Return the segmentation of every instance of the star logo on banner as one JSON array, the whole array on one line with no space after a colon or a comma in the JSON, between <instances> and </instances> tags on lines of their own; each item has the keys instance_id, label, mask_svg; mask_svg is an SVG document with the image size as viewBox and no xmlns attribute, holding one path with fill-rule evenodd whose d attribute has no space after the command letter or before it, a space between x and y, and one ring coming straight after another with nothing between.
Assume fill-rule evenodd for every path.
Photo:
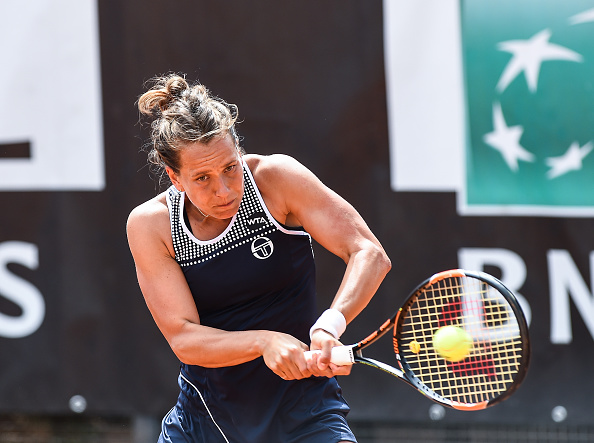
<instances>
[{"instance_id":1,"label":"star logo on banner","mask_svg":"<svg viewBox=\"0 0 594 443\"><path fill-rule=\"evenodd\" d=\"M493 103L493 122L494 130L484 135L483 140L489 145L500 152L508 166L512 171L516 172L519 166L517 161L521 160L529 162L534 162L536 156L520 145L520 139L524 131L523 127L518 125L514 126L507 126L501 107L500 103Z\"/></svg>"},{"instance_id":2,"label":"star logo on banner","mask_svg":"<svg viewBox=\"0 0 594 443\"><path fill-rule=\"evenodd\" d=\"M573 25L583 23L593 22L594 20L594 8L589 10L588 10L573 16L569 19L569 23Z\"/></svg>"},{"instance_id":3,"label":"star logo on banner","mask_svg":"<svg viewBox=\"0 0 594 443\"><path fill-rule=\"evenodd\" d=\"M580 54L561 46L548 42L552 34L548 28L536 34L528 40L513 40L501 42L496 46L499 50L512 53L513 55L510 61L505 68L497 84L496 88L499 93L503 92L507 87L523 70L529 89L532 93L536 92L541 65L543 61L552 60L562 60L578 62L582 62L583 58Z\"/></svg>"},{"instance_id":4,"label":"star logo on banner","mask_svg":"<svg viewBox=\"0 0 594 443\"><path fill-rule=\"evenodd\" d=\"M533 2L483 2L479 0L468 0L462 15L462 38L466 108L465 117L467 133L465 155L466 167L457 202L460 215L590 217L594 219L594 97L594 2L581 2L581 8L572 1L543 0L542 8L535 8ZM486 23L484 15L493 13L493 17Z\"/></svg>"},{"instance_id":5,"label":"star logo on banner","mask_svg":"<svg viewBox=\"0 0 594 443\"><path fill-rule=\"evenodd\" d=\"M526 40L513 40L503 41L497 44L497 49L511 53L512 57L504 68L496 86L496 91L501 94L517 76L524 72L528 88L531 93L536 93L541 66L544 61L564 61L583 62L583 56L577 52L565 47L550 42L552 32L548 29L544 29ZM537 160L535 155L519 143L524 131L524 125L508 126L505 120L500 102L495 102L492 107L493 131L485 134L482 139L486 144L498 151L511 171L518 172L520 161L533 162ZM583 167L583 161L594 148L593 142L589 142L580 147L580 143L575 140L563 155L545 158L545 163L549 169L546 174L547 179L551 180L573 171L580 171ZM594 22L594 8L568 18L568 22L573 25L583 23Z\"/></svg>"},{"instance_id":6,"label":"star logo on banner","mask_svg":"<svg viewBox=\"0 0 594 443\"><path fill-rule=\"evenodd\" d=\"M572 171L576 171L582 169L583 165L582 162L585 157L591 152L594 147L593 142L588 142L585 146L580 147L578 142L573 142L564 155L556 157L550 157L545 160L547 165L551 168L547 173L547 176L550 180Z\"/></svg>"}]
</instances>

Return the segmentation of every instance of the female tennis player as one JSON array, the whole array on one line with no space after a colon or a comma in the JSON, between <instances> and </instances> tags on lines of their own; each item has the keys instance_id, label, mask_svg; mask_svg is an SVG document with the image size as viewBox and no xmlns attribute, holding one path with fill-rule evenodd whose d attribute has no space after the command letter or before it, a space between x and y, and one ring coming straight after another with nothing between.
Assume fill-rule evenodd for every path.
<instances>
[{"instance_id":1,"label":"female tennis player","mask_svg":"<svg viewBox=\"0 0 594 443\"><path fill-rule=\"evenodd\" d=\"M238 108L214 96L202 84L189 84L183 76L172 74L157 78L138 101L139 111L152 119L152 148L148 160L164 170L173 184L168 190L132 210L126 227L140 287L155 322L181 362L179 401L164 418L159 442L297 442L320 443L357 441L345 419L349 410L334 376L348 374L351 368L330 364L330 352L347 326L368 303L392 265L382 247L353 207L323 184L314 174L294 159L284 155L261 156L242 152L235 128ZM318 317L315 295L315 272L311 238L346 262L346 272L330 307ZM306 362L304 350L322 350L319 355Z\"/></svg>"}]
</instances>

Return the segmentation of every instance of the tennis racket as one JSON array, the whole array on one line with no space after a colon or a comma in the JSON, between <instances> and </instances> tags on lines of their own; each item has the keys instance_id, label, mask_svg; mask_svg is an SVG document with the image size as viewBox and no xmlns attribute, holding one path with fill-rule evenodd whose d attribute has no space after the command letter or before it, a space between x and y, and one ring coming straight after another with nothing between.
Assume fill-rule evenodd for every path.
<instances>
[{"instance_id":1,"label":"tennis racket","mask_svg":"<svg viewBox=\"0 0 594 443\"><path fill-rule=\"evenodd\" d=\"M480 410L494 405L509 397L519 386L525 377L530 359L530 345L526 320L514 294L497 279L485 273L459 270L445 271L434 275L422 283L414 290L400 309L378 329L361 341L353 345L333 347L331 360L334 364L343 365L358 363L379 369L404 381L435 402L459 410ZM463 357L454 360L443 358L434 346L434 337L437 331L447 326L461 329L472 339L467 342ZM393 331L393 345L398 368L362 355L363 350L391 330ZM310 353L321 351L306 351Z\"/></svg>"}]
</instances>

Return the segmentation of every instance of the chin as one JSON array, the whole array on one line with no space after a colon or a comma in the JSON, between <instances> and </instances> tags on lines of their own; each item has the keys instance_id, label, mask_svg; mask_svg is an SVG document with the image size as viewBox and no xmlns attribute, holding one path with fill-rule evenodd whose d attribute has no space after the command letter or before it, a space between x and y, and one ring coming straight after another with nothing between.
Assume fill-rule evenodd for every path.
<instances>
[{"instance_id":1,"label":"chin","mask_svg":"<svg viewBox=\"0 0 594 443\"><path fill-rule=\"evenodd\" d=\"M237 213L239 209L239 205L234 205L234 206L227 209L221 210L221 211L214 214L213 213L214 217L221 219L229 219L233 217Z\"/></svg>"}]
</instances>

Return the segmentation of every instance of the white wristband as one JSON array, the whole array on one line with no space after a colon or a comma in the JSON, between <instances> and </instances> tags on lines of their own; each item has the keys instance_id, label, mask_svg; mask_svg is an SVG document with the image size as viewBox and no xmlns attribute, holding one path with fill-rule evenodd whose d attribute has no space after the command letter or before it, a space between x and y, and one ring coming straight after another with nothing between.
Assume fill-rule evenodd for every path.
<instances>
[{"instance_id":1,"label":"white wristband","mask_svg":"<svg viewBox=\"0 0 594 443\"><path fill-rule=\"evenodd\" d=\"M310 338L311 340L314 330L321 329L331 334L334 338L339 339L344 332L346 328L346 320L343 314L339 310L335 309L326 309L310 329Z\"/></svg>"}]
</instances>

